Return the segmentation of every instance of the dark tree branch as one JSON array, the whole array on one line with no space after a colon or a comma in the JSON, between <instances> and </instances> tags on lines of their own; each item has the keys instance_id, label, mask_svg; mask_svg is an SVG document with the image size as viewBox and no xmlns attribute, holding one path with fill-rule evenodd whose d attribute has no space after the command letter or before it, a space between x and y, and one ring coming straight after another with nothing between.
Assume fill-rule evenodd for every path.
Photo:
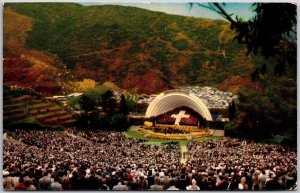
<instances>
[{"instance_id":1,"label":"dark tree branch","mask_svg":"<svg viewBox=\"0 0 300 193\"><path fill-rule=\"evenodd\" d=\"M213 5L217 8L218 8L219 11L223 17L229 21L232 25L236 26L237 24L237 22L231 18L231 16L218 4L220 3L213 3Z\"/></svg>"},{"instance_id":2,"label":"dark tree branch","mask_svg":"<svg viewBox=\"0 0 300 193\"><path fill-rule=\"evenodd\" d=\"M222 13L214 8L214 7L204 5L200 4L197 4L201 7L203 7L211 10L221 15L222 15Z\"/></svg>"}]
</instances>

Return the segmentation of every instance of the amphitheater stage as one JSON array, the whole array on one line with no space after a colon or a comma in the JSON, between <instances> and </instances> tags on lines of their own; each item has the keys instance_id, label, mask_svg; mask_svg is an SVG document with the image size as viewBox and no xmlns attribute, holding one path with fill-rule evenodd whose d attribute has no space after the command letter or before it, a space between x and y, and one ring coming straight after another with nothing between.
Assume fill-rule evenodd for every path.
<instances>
[{"instance_id":1,"label":"amphitheater stage","mask_svg":"<svg viewBox=\"0 0 300 193\"><path fill-rule=\"evenodd\" d=\"M188 133L174 134L170 134L158 133L144 126L131 126L128 131L124 132L125 136L133 138L142 139L147 141L151 143L155 142L159 142L178 141L184 144L191 140L202 141L217 139L221 138L225 135L223 130L219 130L209 129L208 128L204 129L199 129L199 128L195 131Z\"/></svg>"}]
</instances>

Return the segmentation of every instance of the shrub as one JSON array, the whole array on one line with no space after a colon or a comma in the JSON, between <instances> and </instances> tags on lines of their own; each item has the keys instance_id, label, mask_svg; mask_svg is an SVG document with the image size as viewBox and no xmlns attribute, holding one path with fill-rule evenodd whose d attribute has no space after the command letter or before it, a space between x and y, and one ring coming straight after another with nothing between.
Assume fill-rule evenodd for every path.
<instances>
[{"instance_id":1,"label":"shrub","mask_svg":"<svg viewBox=\"0 0 300 193\"><path fill-rule=\"evenodd\" d=\"M80 97L71 97L73 98L69 98L68 101L68 105L72 107L72 108L80 106L79 105L79 103Z\"/></svg>"},{"instance_id":2,"label":"shrub","mask_svg":"<svg viewBox=\"0 0 300 193\"><path fill-rule=\"evenodd\" d=\"M115 114L111 116L110 121L110 127L117 130L122 131L123 131L127 130L129 126L128 123L126 116L122 114Z\"/></svg>"},{"instance_id":3,"label":"shrub","mask_svg":"<svg viewBox=\"0 0 300 193\"><path fill-rule=\"evenodd\" d=\"M173 42L172 41L172 46L178 50L181 50L179 51L189 49L189 47L188 43L184 40L177 40Z\"/></svg>"}]
</instances>

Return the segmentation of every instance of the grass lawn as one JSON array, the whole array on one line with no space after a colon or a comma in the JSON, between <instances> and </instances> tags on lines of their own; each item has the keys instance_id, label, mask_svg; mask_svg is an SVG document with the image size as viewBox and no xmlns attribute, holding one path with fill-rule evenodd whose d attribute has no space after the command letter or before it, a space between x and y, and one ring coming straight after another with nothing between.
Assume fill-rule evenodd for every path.
<instances>
[{"instance_id":1,"label":"grass lawn","mask_svg":"<svg viewBox=\"0 0 300 193\"><path fill-rule=\"evenodd\" d=\"M187 145L188 142L192 140L173 140L163 139L148 138L144 136L137 131L131 131L129 130L124 132L125 136L138 139L144 139L151 143L152 142L156 144L158 143L169 142L176 141L174 142L179 142L181 146L183 145ZM195 141L201 141L199 142L210 140L214 140L222 138L223 137L213 136L208 136L210 137L205 137L196 139L192 139Z\"/></svg>"}]
</instances>

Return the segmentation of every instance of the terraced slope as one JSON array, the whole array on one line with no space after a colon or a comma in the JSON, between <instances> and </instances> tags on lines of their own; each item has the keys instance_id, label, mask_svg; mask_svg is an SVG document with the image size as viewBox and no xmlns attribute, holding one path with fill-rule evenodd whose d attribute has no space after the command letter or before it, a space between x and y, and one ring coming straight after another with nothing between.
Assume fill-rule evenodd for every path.
<instances>
[{"instance_id":1,"label":"terraced slope","mask_svg":"<svg viewBox=\"0 0 300 193\"><path fill-rule=\"evenodd\" d=\"M54 102L44 99L40 99L30 96L24 96L16 98L9 98L4 100L3 111L3 119L4 123L10 123L16 121L30 119L34 119L45 125L57 125L70 126L74 124L76 120L76 114L67 110L63 107Z\"/></svg>"}]
</instances>

